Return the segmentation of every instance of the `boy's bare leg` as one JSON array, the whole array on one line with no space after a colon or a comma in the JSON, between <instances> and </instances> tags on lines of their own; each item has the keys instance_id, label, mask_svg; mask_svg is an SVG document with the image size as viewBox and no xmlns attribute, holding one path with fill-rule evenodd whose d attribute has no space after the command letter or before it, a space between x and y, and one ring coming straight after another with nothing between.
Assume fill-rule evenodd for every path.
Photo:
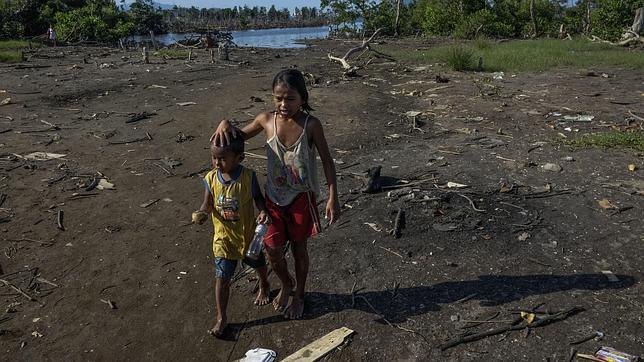
<instances>
[{"instance_id":1,"label":"boy's bare leg","mask_svg":"<svg viewBox=\"0 0 644 362\"><path fill-rule=\"evenodd\" d=\"M215 296L217 312L217 318L216 323L213 328L208 331L216 337L222 336L225 329L227 325L227 313L226 315L228 300L229 298L230 280L225 280L221 278L216 278L215 285Z\"/></svg>"},{"instance_id":2,"label":"boy's bare leg","mask_svg":"<svg viewBox=\"0 0 644 362\"><path fill-rule=\"evenodd\" d=\"M268 304L270 301L270 286L268 281L267 266L263 266L256 269L259 279L259 291L256 298L254 302L255 305L262 306Z\"/></svg>"},{"instance_id":3,"label":"boy's bare leg","mask_svg":"<svg viewBox=\"0 0 644 362\"><path fill-rule=\"evenodd\" d=\"M300 242L293 242L292 247L295 267L296 285L296 290L291 302L286 309L284 313L285 317L291 319L302 318L304 307L304 300L305 288L309 266L309 257L307 247L307 240Z\"/></svg>"},{"instance_id":4,"label":"boy's bare leg","mask_svg":"<svg viewBox=\"0 0 644 362\"><path fill-rule=\"evenodd\" d=\"M284 311L288 304L290 296L290 293L293 287L292 277L290 276L282 247L274 248L267 248L266 249L269 261L273 270L278 277L281 283L281 287L278 296L274 299L273 304L276 311Z\"/></svg>"}]
</instances>

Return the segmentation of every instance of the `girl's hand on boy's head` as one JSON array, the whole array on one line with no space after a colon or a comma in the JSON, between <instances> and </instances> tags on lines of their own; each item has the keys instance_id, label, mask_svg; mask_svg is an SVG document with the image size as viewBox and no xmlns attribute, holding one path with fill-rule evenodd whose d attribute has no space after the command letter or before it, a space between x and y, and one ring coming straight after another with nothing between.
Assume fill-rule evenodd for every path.
<instances>
[{"instance_id":1,"label":"girl's hand on boy's head","mask_svg":"<svg viewBox=\"0 0 644 362\"><path fill-rule=\"evenodd\" d=\"M256 221L259 224L270 224L271 222L270 216L268 214L265 210L262 210L258 215Z\"/></svg>"},{"instance_id":2,"label":"girl's hand on boy's head","mask_svg":"<svg viewBox=\"0 0 644 362\"><path fill-rule=\"evenodd\" d=\"M222 145L226 145L230 143L230 138L237 138L238 129L230 121L223 119L225 120L221 120L215 132L210 136L210 143L214 140L215 144Z\"/></svg>"}]
</instances>

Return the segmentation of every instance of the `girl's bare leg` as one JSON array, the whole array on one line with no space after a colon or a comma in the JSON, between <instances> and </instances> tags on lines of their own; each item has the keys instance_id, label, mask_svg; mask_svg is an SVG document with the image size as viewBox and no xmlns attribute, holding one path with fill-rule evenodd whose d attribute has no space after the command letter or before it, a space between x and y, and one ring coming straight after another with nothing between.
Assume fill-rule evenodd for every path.
<instances>
[{"instance_id":1,"label":"girl's bare leg","mask_svg":"<svg viewBox=\"0 0 644 362\"><path fill-rule=\"evenodd\" d=\"M280 292L273 302L275 310L282 312L287 307L289 300L291 291L293 287L292 277L290 276L282 247L274 248L267 248L266 249L269 261L273 270L278 277L281 283Z\"/></svg>"},{"instance_id":2,"label":"girl's bare leg","mask_svg":"<svg viewBox=\"0 0 644 362\"><path fill-rule=\"evenodd\" d=\"M304 300L305 288L309 267L309 257L307 247L307 240L299 242L293 242L292 245L295 267L296 285L296 290L291 302L285 310L285 317L291 319L297 319L302 317L304 308Z\"/></svg>"},{"instance_id":3,"label":"girl's bare leg","mask_svg":"<svg viewBox=\"0 0 644 362\"><path fill-rule=\"evenodd\" d=\"M259 291L256 298L254 302L255 305L262 306L268 304L270 301L270 286L268 281L267 266L263 266L256 269L259 279Z\"/></svg>"}]
</instances>

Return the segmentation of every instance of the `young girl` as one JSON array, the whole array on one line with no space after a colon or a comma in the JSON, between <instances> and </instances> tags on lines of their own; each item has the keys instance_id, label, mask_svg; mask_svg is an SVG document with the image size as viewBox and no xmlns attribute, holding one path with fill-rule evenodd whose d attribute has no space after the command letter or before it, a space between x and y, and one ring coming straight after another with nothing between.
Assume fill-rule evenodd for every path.
<instances>
[{"instance_id":1,"label":"young girl","mask_svg":"<svg viewBox=\"0 0 644 362\"><path fill-rule=\"evenodd\" d=\"M280 71L274 78L272 87L275 111L260 114L240 131L236 129L226 120L222 120L213 136L216 142L228 143L230 135L234 136L240 132L245 139L252 138L265 130L267 158L266 205L272 222L264 240L265 248L272 267L281 282L281 289L273 304L276 310L283 312L286 318L299 318L303 315L305 286L309 267L309 258L307 248L307 239L321 231L316 201L319 188L317 177L315 148L321 159L328 187L328 199L326 204L325 217L330 224L337 220L339 213L339 205L335 169L320 121L309 113L313 110L308 103L308 94L302 73L294 69ZM287 241L290 241L295 265L295 284L289 272L284 255ZM291 299L291 292L295 285L295 292Z\"/></svg>"}]
</instances>

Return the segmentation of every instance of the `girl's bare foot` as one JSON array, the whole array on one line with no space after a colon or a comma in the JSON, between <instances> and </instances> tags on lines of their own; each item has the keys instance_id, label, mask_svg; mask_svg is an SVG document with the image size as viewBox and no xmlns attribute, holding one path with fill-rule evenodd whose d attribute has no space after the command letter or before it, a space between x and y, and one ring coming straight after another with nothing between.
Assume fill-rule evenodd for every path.
<instances>
[{"instance_id":1,"label":"girl's bare foot","mask_svg":"<svg viewBox=\"0 0 644 362\"><path fill-rule=\"evenodd\" d=\"M227 326L227 322L224 320L218 320L214 327L212 329L208 330L208 334L210 334L218 338L222 337Z\"/></svg>"},{"instance_id":2,"label":"girl's bare foot","mask_svg":"<svg viewBox=\"0 0 644 362\"><path fill-rule=\"evenodd\" d=\"M290 296L291 288L290 286L283 286L280 290L280 291L276 298L274 299L273 304L275 310L280 312L284 311L288 304Z\"/></svg>"},{"instance_id":3,"label":"girl's bare foot","mask_svg":"<svg viewBox=\"0 0 644 362\"><path fill-rule=\"evenodd\" d=\"M304 300L296 296L293 296L291 302L288 306L284 312L284 316L289 319L298 319L302 317L304 308Z\"/></svg>"},{"instance_id":4,"label":"girl's bare foot","mask_svg":"<svg viewBox=\"0 0 644 362\"><path fill-rule=\"evenodd\" d=\"M266 305L269 304L270 300L270 287L268 283L267 283L263 285L260 284L260 286L259 291L256 298L254 302L255 305L260 306Z\"/></svg>"}]
</instances>

